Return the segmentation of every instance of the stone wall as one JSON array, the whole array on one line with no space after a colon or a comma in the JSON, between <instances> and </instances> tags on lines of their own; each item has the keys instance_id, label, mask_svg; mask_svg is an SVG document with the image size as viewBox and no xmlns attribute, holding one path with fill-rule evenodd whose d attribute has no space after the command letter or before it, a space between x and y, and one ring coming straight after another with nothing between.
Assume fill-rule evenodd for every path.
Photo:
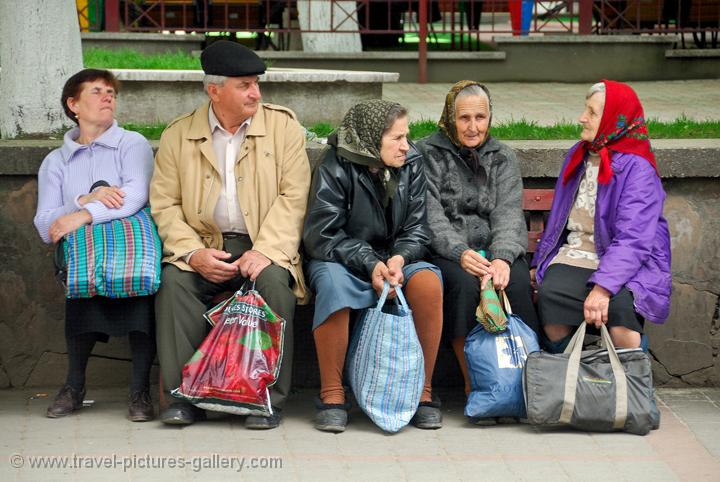
<instances>
[{"instance_id":1,"label":"stone wall","mask_svg":"<svg viewBox=\"0 0 720 482\"><path fill-rule=\"evenodd\" d=\"M695 385L720 385L720 321L718 317L720 284L720 140L701 141L656 141L654 145L668 196L665 211L671 229L674 280L671 316L666 324L647 326L656 384L670 386ZM32 224L37 198L37 170L43 158L57 142L25 141L0 141L0 300L0 387L51 386L60 384L65 377L66 363L63 318L63 293L52 275L52 250L41 242ZM563 155L571 143L567 141L532 142L509 142L517 151L522 163L522 170L528 187L552 187ZM124 339L111 339L110 343L97 345L88 369L88 384L92 386L126 386L130 377L129 349ZM319 381L310 326L312 307L299 307L296 318L294 380L297 386L316 387ZM460 379L451 350L445 345L440 352L435 378L439 385L458 385ZM314 157L319 150L310 147L309 154Z\"/></svg>"}]
</instances>

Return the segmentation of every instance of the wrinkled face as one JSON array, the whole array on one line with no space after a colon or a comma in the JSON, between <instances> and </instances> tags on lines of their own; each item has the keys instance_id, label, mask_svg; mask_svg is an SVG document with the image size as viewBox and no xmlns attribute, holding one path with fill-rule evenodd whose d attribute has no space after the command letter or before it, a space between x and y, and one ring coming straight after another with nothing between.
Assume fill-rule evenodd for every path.
<instances>
[{"instance_id":1,"label":"wrinkled face","mask_svg":"<svg viewBox=\"0 0 720 482\"><path fill-rule=\"evenodd\" d=\"M593 142L598 132L602 117L605 100L605 93L599 92L594 94L585 101L585 108L580 116L579 115L578 122L582 125L581 139L588 142Z\"/></svg>"},{"instance_id":2,"label":"wrinkled face","mask_svg":"<svg viewBox=\"0 0 720 482\"><path fill-rule=\"evenodd\" d=\"M216 111L216 113L220 113L223 121L227 120L233 123L241 123L252 116L257 112L261 97L257 75L252 76L234 77L229 77L222 86L214 84L208 84L208 94L213 103L213 107Z\"/></svg>"},{"instance_id":3,"label":"wrinkled face","mask_svg":"<svg viewBox=\"0 0 720 482\"><path fill-rule=\"evenodd\" d=\"M116 93L114 87L101 78L91 82L84 82L78 96L67 98L67 104L70 109L76 116L79 123L91 125L109 126L113 122L116 105Z\"/></svg>"},{"instance_id":4,"label":"wrinkled face","mask_svg":"<svg viewBox=\"0 0 720 482\"><path fill-rule=\"evenodd\" d=\"M485 140L487 136L490 119L490 115L488 101L484 96L470 96L456 100L455 109L455 125L458 137L462 145L469 148L474 148L482 144Z\"/></svg>"},{"instance_id":5,"label":"wrinkled face","mask_svg":"<svg viewBox=\"0 0 720 482\"><path fill-rule=\"evenodd\" d=\"M381 159L386 166L393 167L400 167L405 163L407 153L409 150L408 136L409 132L409 120L408 116L404 116L397 119L390 128L383 133L381 140L380 153Z\"/></svg>"}]
</instances>

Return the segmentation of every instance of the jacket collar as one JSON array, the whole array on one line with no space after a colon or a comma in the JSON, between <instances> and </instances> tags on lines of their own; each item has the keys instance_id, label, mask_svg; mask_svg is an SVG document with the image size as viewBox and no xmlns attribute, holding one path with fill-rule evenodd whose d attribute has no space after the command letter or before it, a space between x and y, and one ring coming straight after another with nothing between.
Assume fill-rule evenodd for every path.
<instances>
[{"instance_id":1,"label":"jacket collar","mask_svg":"<svg viewBox=\"0 0 720 482\"><path fill-rule=\"evenodd\" d=\"M210 101L207 101L193 113L190 126L186 135L188 139L192 140L211 139L211 130L209 118ZM266 130L264 106L260 104L256 113L252 116L252 120L245 137L266 136Z\"/></svg>"},{"instance_id":2,"label":"jacket collar","mask_svg":"<svg viewBox=\"0 0 720 482\"><path fill-rule=\"evenodd\" d=\"M118 126L117 121L113 120L112 124L103 134L93 141L90 145L100 145L112 149L117 149L124 133L124 129ZM64 140L61 150L64 159L70 160L77 151L88 147L89 146L77 143L76 140L79 137L80 131L79 127L74 127L65 133L63 140Z\"/></svg>"}]
</instances>

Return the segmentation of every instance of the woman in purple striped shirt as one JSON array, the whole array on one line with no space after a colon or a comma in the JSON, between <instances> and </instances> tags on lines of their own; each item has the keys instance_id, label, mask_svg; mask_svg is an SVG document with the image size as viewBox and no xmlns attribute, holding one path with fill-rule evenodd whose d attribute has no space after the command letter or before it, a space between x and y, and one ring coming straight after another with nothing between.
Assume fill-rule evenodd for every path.
<instances>
[{"instance_id":1,"label":"woman in purple striped shirt","mask_svg":"<svg viewBox=\"0 0 720 482\"><path fill-rule=\"evenodd\" d=\"M153 152L147 140L140 134L122 129L114 119L118 82L111 72L105 70L85 69L72 76L64 85L61 102L66 113L78 126L65 133L63 146L54 150L45 158L38 173L38 205L34 223L43 241L49 244L58 242L66 235L87 224L98 224L133 215L146 205L153 166ZM129 336L133 362L133 370L129 402L129 418L134 421L147 421L153 419L154 411L149 392L149 373L155 354L153 296L115 299L97 296L86 299L67 299L65 330L69 363L67 379L47 411L47 417L54 418L65 416L82 407L85 390L85 369L96 341L107 342L109 336Z\"/></svg>"}]
</instances>

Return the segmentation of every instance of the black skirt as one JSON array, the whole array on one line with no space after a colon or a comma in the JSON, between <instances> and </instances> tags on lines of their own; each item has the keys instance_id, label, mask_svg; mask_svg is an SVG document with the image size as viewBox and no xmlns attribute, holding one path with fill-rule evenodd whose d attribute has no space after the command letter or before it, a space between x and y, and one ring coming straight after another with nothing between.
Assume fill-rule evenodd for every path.
<instances>
[{"instance_id":1,"label":"black skirt","mask_svg":"<svg viewBox=\"0 0 720 482\"><path fill-rule=\"evenodd\" d=\"M72 336L91 332L100 334L99 341L107 342L109 336L126 336L132 331L138 331L153 336L155 331L154 320L154 296L146 296L114 299L98 296L82 299L66 299L66 336Z\"/></svg>"},{"instance_id":2,"label":"black skirt","mask_svg":"<svg viewBox=\"0 0 720 482\"><path fill-rule=\"evenodd\" d=\"M538 300L540 320L543 325L550 324L559 324L571 326L578 326L584 322L584 302L594 285L587 283L594 270L571 266L557 263L548 267L538 291ZM607 327L622 326L643 334L644 319L634 311L634 297L629 290L623 288L610 298ZM588 332L594 334L599 331L592 326L588 326Z\"/></svg>"}]
</instances>

